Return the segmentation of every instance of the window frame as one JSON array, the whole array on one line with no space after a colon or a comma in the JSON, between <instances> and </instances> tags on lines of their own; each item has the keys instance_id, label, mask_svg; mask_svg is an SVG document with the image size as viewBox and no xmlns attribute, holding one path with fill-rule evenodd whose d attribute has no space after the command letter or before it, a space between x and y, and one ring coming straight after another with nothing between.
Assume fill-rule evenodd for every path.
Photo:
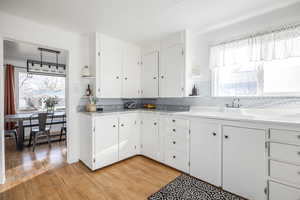
<instances>
[{"instance_id":1,"label":"window frame","mask_svg":"<svg viewBox=\"0 0 300 200\"><path fill-rule=\"evenodd\" d=\"M19 104L19 73L27 73L27 70L24 68L25 69L15 68L14 79L15 77L15 94L16 110L18 112L22 112L35 111L39 111L39 109L28 108L24 107L20 107ZM65 80L65 101L66 99L66 78ZM59 109L66 109L66 104L63 108L59 107ZM47 75L42 75L45 76ZM56 77L55 75L54 77Z\"/></svg>"},{"instance_id":2,"label":"window frame","mask_svg":"<svg viewBox=\"0 0 300 200\"><path fill-rule=\"evenodd\" d=\"M250 98L267 97L276 97L280 98L295 97L300 97L300 91L298 92L284 92L272 93L268 93L263 91L259 91L257 95L248 95L250 96L244 95L240 95L230 96L232 95L226 96L216 95L216 86L217 88L216 81L217 76L216 78L217 69L214 70L210 69L211 79L211 84L210 82L211 88L210 87L211 96L214 98L228 98L233 97L246 98ZM263 81L265 80L261 80L259 81ZM262 70L264 70L263 67Z\"/></svg>"}]
</instances>

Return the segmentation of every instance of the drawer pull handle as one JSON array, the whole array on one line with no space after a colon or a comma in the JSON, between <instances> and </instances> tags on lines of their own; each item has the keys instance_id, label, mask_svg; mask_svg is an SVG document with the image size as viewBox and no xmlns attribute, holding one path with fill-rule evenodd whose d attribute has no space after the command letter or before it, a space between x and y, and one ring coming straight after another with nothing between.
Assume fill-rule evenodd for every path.
<instances>
[{"instance_id":1,"label":"drawer pull handle","mask_svg":"<svg viewBox=\"0 0 300 200\"><path fill-rule=\"evenodd\" d=\"M227 139L230 137L227 135L224 136L226 140Z\"/></svg>"},{"instance_id":2,"label":"drawer pull handle","mask_svg":"<svg viewBox=\"0 0 300 200\"><path fill-rule=\"evenodd\" d=\"M174 155L173 158L174 159L177 157Z\"/></svg>"},{"instance_id":3,"label":"drawer pull handle","mask_svg":"<svg viewBox=\"0 0 300 200\"><path fill-rule=\"evenodd\" d=\"M156 126L157 124L155 121L154 125Z\"/></svg>"},{"instance_id":4,"label":"drawer pull handle","mask_svg":"<svg viewBox=\"0 0 300 200\"><path fill-rule=\"evenodd\" d=\"M213 132L212 135L215 136L216 136L216 132Z\"/></svg>"},{"instance_id":5,"label":"drawer pull handle","mask_svg":"<svg viewBox=\"0 0 300 200\"><path fill-rule=\"evenodd\" d=\"M174 132L176 132L176 129L171 130Z\"/></svg>"},{"instance_id":6,"label":"drawer pull handle","mask_svg":"<svg viewBox=\"0 0 300 200\"><path fill-rule=\"evenodd\" d=\"M173 119L172 122L175 123L177 121Z\"/></svg>"},{"instance_id":7,"label":"drawer pull handle","mask_svg":"<svg viewBox=\"0 0 300 200\"><path fill-rule=\"evenodd\" d=\"M176 141L173 141L173 144L176 144Z\"/></svg>"}]
</instances>

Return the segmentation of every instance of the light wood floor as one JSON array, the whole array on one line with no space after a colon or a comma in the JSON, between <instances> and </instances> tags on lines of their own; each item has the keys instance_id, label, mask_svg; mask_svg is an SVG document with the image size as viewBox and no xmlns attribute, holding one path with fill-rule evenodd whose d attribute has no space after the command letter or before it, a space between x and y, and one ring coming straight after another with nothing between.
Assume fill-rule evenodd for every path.
<instances>
[{"instance_id":1,"label":"light wood floor","mask_svg":"<svg viewBox=\"0 0 300 200\"><path fill-rule=\"evenodd\" d=\"M46 200L50 199L67 200L82 200L86 199L91 200L141 200L145 199L175 178L181 174L180 172L141 156L137 156L97 171L93 172L88 169L80 162L71 165L67 164L48 171L40 175L18 185L0 194L0 199L31 200Z\"/></svg>"},{"instance_id":2,"label":"light wood floor","mask_svg":"<svg viewBox=\"0 0 300 200\"><path fill-rule=\"evenodd\" d=\"M6 182L4 185L0 185L0 193L19 184L43 173L50 169L58 167L66 164L66 146L64 141L52 143L52 147L49 148L48 144L38 145L35 150L35 152L32 152L32 148L26 148L22 151L16 151L15 142L13 138L5 138L5 164Z\"/></svg>"}]
</instances>

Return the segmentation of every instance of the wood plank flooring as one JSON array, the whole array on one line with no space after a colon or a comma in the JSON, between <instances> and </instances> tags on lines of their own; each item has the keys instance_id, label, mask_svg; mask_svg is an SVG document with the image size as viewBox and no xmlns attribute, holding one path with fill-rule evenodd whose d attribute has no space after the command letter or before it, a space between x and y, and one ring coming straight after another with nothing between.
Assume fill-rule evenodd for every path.
<instances>
[{"instance_id":1,"label":"wood plank flooring","mask_svg":"<svg viewBox=\"0 0 300 200\"><path fill-rule=\"evenodd\" d=\"M32 152L32 148L26 148L22 151L16 151L15 142L13 138L5 138L5 156L6 182L4 185L0 185L0 193L23 182L41 174L51 169L65 164L66 156L66 146L64 141L52 143L52 147L49 148L48 144L38 145L36 148L35 152Z\"/></svg>"},{"instance_id":2,"label":"wood plank flooring","mask_svg":"<svg viewBox=\"0 0 300 200\"><path fill-rule=\"evenodd\" d=\"M118 200L140 200L147 199L147 197L156 192L162 187L181 174L180 172L141 156L137 156L121 162L97 171L93 172L88 169L80 162L71 165L67 164L48 171L16 186L0 194L0 199L7 200L50 200L54 199L61 200Z\"/></svg>"}]
</instances>

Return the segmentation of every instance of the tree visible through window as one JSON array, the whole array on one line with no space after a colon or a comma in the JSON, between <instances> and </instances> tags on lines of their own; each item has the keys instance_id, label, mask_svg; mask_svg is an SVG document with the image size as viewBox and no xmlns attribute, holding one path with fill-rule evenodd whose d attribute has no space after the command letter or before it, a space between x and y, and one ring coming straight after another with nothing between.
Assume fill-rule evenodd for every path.
<instances>
[{"instance_id":1,"label":"tree visible through window","mask_svg":"<svg viewBox=\"0 0 300 200\"><path fill-rule=\"evenodd\" d=\"M65 77L59 77L39 75L29 75L24 72L19 72L17 77L18 81L17 80L18 86L17 90L18 92L18 109L37 109L39 110L43 108L44 104L43 99L47 97L57 97L59 103L55 106L61 108L65 108Z\"/></svg>"}]
</instances>

